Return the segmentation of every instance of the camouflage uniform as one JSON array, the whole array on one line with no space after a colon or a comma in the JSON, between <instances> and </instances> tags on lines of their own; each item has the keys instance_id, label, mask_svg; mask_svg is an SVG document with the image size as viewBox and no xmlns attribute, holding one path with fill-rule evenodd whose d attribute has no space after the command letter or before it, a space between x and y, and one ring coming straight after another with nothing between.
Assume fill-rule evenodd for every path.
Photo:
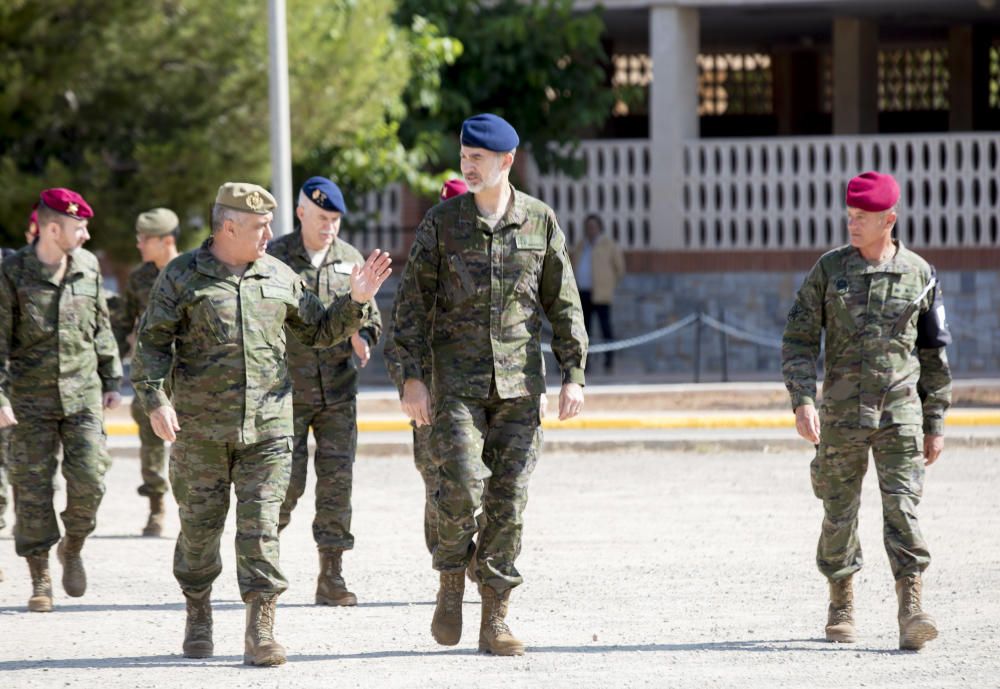
<instances>
[{"instance_id":1,"label":"camouflage uniform","mask_svg":"<svg viewBox=\"0 0 1000 689\"><path fill-rule=\"evenodd\" d=\"M423 481L425 488L424 527L425 543L429 553L433 554L437 544L437 513L436 498L438 483L438 469L431 450L431 426L417 426L415 422L411 421L413 444L414 463ZM383 353L389 375L402 397L403 383L401 366L391 339L385 345ZM431 372L431 361L429 357L423 364L423 370ZM396 320L395 312L392 320ZM428 356L431 350L427 348Z\"/></svg>"},{"instance_id":2,"label":"camouflage uniform","mask_svg":"<svg viewBox=\"0 0 1000 689\"><path fill-rule=\"evenodd\" d=\"M327 310L289 267L268 255L250 264L242 276L234 275L210 253L211 238L198 249L178 257L164 268L151 294L150 303L140 325L133 377L136 394L148 412L172 403L181 428L171 449L170 476L182 521L175 551L174 574L186 594L198 595L206 591L221 571L219 543L228 511L230 484L235 484L237 499L237 576L244 601L256 593L279 593L288 587L278 564L278 522L280 507L286 493L291 466L292 390L286 364L286 329L295 337L314 346L331 347L355 331L367 314L367 305L354 305L349 295L336 300ZM163 389L168 375L172 381L170 398Z\"/></svg>"},{"instance_id":3,"label":"camouflage uniform","mask_svg":"<svg viewBox=\"0 0 1000 689\"><path fill-rule=\"evenodd\" d=\"M824 503L825 516L817 552L818 569L831 581L841 580L862 568L862 555L856 529L861 486L871 448L882 494L885 545L895 579L922 572L931 560L914 514L921 497L924 472L922 434L942 435L945 411L950 403L951 376L944 348L921 348L918 338L917 318L941 301L940 289L924 290L934 275L929 263L899 244L895 257L880 265L871 265L850 245L826 253L808 274L789 313L782 348L782 372L794 407L815 403L817 362L822 330L826 330L823 397L820 407L821 437L811 469L814 492Z\"/></svg>"},{"instance_id":4,"label":"camouflage uniform","mask_svg":"<svg viewBox=\"0 0 1000 689\"><path fill-rule=\"evenodd\" d=\"M456 197L431 208L420 225L397 293L393 339L403 380L431 378L434 403L431 445L439 464L438 511L438 543L434 553L434 568L443 572L461 571L469 563L476 528L475 509L482 504L486 522L476 554L479 580L500 594L523 581L514 564L519 551L528 482L542 445L538 395L544 392L540 335L543 314L553 327L553 349L561 368L563 382L583 383L587 340L579 298L565 242L552 210L532 197L513 190L512 203L493 229L479 216L472 194ZM434 370L425 370L430 355Z\"/></svg>"},{"instance_id":5,"label":"camouflage uniform","mask_svg":"<svg viewBox=\"0 0 1000 689\"><path fill-rule=\"evenodd\" d=\"M118 307L112 314L112 324L122 359L128 354L128 337L133 331L146 308L151 291L160 271L153 262L146 262L134 269L130 274ZM143 496L163 495L169 490L165 473L167 456L165 442L155 434L146 414L137 399L133 399L130 410L132 418L139 428L142 483L138 489L138 493Z\"/></svg>"},{"instance_id":6,"label":"camouflage uniform","mask_svg":"<svg viewBox=\"0 0 1000 689\"><path fill-rule=\"evenodd\" d=\"M53 282L51 271L40 262L32 245L3 260L0 284L0 363L0 406L11 404L18 421L12 432L9 466L11 482L16 492L14 533L17 553L24 557L44 554L61 538L52 502L53 482L60 442L63 449L62 471L67 485L67 507L61 515L67 535L84 538L95 529L97 510L104 493L103 478L110 463L103 425L102 392L118 392L122 371L110 324L97 258L82 248L70 255L62 283Z\"/></svg>"},{"instance_id":7,"label":"camouflage uniform","mask_svg":"<svg viewBox=\"0 0 1000 689\"><path fill-rule=\"evenodd\" d=\"M349 340L328 349L310 348L292 339L288 344L288 364L293 384L293 407L294 429L292 471L287 495L281 509L280 524L282 528L290 522L291 514L305 490L308 470L308 433L311 426L315 439L316 511L312 527L314 538L320 551L353 549L354 537L350 532L352 479L357 437L356 401L358 371L353 359L353 349ZM277 239L269 244L268 252L285 263L297 273L307 289L316 294L325 305L350 292L351 267L365 263L362 255L352 246L339 238L330 246L322 263L318 268L313 265L303 243L301 231ZM374 301L359 333L373 347L381 334L381 316Z\"/></svg>"}]
</instances>

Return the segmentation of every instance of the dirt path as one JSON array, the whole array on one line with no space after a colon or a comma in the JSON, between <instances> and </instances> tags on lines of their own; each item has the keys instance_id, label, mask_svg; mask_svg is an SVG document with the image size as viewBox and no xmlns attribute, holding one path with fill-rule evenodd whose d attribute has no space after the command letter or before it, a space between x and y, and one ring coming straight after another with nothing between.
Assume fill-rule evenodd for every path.
<instances>
[{"instance_id":1,"label":"dirt path","mask_svg":"<svg viewBox=\"0 0 1000 689\"><path fill-rule=\"evenodd\" d=\"M930 472L920 516L935 560L926 577L925 607L937 617L942 637L919 654L897 652L894 592L881 541L880 511L873 472L867 477L860 530L868 564L856 583L861 643L837 647L821 642L826 589L812 562L822 512L808 485L808 453L545 455L534 476L520 567L527 583L512 596L511 628L530 645L525 658L495 658L477 654L478 594L466 591L465 636L457 648L436 647L428 632L437 580L421 541L421 480L407 457L363 458L357 463L354 530L358 545L345 561L348 580L362 604L351 610L311 606L316 564L309 528L311 504L304 500L283 540L283 564L292 586L278 604L277 635L290 651L289 665L268 671L241 665L243 610L235 584L231 527L224 540L225 571L215 587L216 659L189 661L179 656L184 620L182 599L170 573L173 541L136 538L144 520L144 501L136 495L138 462L119 458L113 467L98 530L83 552L92 584L84 599L68 599L57 585L56 612L46 615L23 613L30 587L25 564L14 556L9 527L0 539L0 564L7 578L0 586L0 687L282 687L595 687L998 687L1000 610L1000 447L946 455ZM176 516L171 514L169 533L176 534Z\"/></svg>"}]
</instances>

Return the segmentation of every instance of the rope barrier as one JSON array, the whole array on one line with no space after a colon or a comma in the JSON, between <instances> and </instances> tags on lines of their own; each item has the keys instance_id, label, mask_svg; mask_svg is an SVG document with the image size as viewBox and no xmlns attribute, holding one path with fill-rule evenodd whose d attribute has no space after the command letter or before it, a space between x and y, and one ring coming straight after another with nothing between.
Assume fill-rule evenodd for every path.
<instances>
[{"instance_id":1,"label":"rope barrier","mask_svg":"<svg viewBox=\"0 0 1000 689\"><path fill-rule=\"evenodd\" d=\"M781 339L772 338L737 328L721 322L704 313L693 313L671 324L638 336L617 341L597 343L588 347L588 352L592 354L616 351L641 345L673 334L700 321L709 327L723 332L731 337L763 346L781 349ZM551 346L543 341L542 346L543 351L552 352Z\"/></svg>"}]
</instances>

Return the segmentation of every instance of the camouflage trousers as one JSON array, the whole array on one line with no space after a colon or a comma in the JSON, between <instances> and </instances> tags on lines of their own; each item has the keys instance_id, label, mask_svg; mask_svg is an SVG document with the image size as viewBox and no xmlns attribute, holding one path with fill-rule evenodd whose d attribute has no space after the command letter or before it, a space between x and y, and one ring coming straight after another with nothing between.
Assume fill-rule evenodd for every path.
<instances>
[{"instance_id":1,"label":"camouflage trousers","mask_svg":"<svg viewBox=\"0 0 1000 689\"><path fill-rule=\"evenodd\" d=\"M436 496L438 485L438 468L433 460L430 444L431 440L431 426L416 427L412 421L413 431L413 441L414 463L422 478L425 487L424 528L425 543L429 553L433 554L437 544L437 527L438 519L437 515Z\"/></svg>"},{"instance_id":2,"label":"camouflage trousers","mask_svg":"<svg viewBox=\"0 0 1000 689\"><path fill-rule=\"evenodd\" d=\"M61 539L53 503L53 478L57 469L60 443L62 447L62 473L65 480L67 497L66 508L60 515L67 534L86 538L95 529L97 511L105 492L104 477L111 461L107 452L102 412L90 410L67 416L40 414L36 416L20 415L18 424L13 427L8 462L10 480L14 491L15 519L14 535L17 555L24 557L45 553Z\"/></svg>"},{"instance_id":3,"label":"camouflage trousers","mask_svg":"<svg viewBox=\"0 0 1000 689\"><path fill-rule=\"evenodd\" d=\"M132 417L139 429L141 470L142 483L138 489L138 493L143 496L164 495L168 490L168 484L166 474L166 466L167 454L165 442L155 434L150 423L148 415L143 411L138 401L133 401L130 409Z\"/></svg>"},{"instance_id":4,"label":"camouflage trousers","mask_svg":"<svg viewBox=\"0 0 1000 689\"><path fill-rule=\"evenodd\" d=\"M10 440L11 430L8 428L0 430L0 530L6 527L6 520L5 518L8 499L7 474L6 465L10 450Z\"/></svg>"},{"instance_id":5,"label":"camouflage trousers","mask_svg":"<svg viewBox=\"0 0 1000 689\"><path fill-rule=\"evenodd\" d=\"M440 571L464 570L472 557L473 541L478 529L476 510L482 506L483 521L475 554L478 580L499 593L518 585L524 581L514 565L520 550L529 479L541 452L542 434L537 395L502 400L493 388L486 400L444 395L436 401L431 436L432 449L438 464L437 510L438 514L438 541L433 553L433 567Z\"/></svg>"},{"instance_id":6,"label":"camouflage trousers","mask_svg":"<svg viewBox=\"0 0 1000 689\"><path fill-rule=\"evenodd\" d=\"M199 593L210 587L221 571L220 542L229 509L231 486L236 490L236 560L238 584L244 601L253 592L280 593L287 589L287 582L279 566L278 518L281 504L288 486L291 462L291 438L279 437L249 445L180 440L172 445L169 472L175 498L178 504L181 526L174 552L174 575L184 592Z\"/></svg>"},{"instance_id":7,"label":"camouflage trousers","mask_svg":"<svg viewBox=\"0 0 1000 689\"><path fill-rule=\"evenodd\" d=\"M291 477L287 493L281 508L280 523L282 530L290 521L292 512L305 491L309 464L308 435L311 427L315 440L314 468L316 476L315 515L312 526L314 539L320 551L348 550L354 547L354 538L350 531L352 512L351 500L353 480L353 471L357 442L356 400L352 398L343 402L319 408L302 405L293 406L294 432Z\"/></svg>"},{"instance_id":8,"label":"camouflage trousers","mask_svg":"<svg viewBox=\"0 0 1000 689\"><path fill-rule=\"evenodd\" d=\"M922 452L922 429L916 425L898 425L876 430L847 428L823 425L817 453L811 464L812 483L815 495L823 501L825 515L817 550L817 566L829 580L838 580L862 569L863 559L857 530L862 480L868 467L870 450L873 455L882 501L884 544L895 579L924 571L930 563L930 556L916 517L916 509L921 499L925 467Z\"/></svg>"}]
</instances>

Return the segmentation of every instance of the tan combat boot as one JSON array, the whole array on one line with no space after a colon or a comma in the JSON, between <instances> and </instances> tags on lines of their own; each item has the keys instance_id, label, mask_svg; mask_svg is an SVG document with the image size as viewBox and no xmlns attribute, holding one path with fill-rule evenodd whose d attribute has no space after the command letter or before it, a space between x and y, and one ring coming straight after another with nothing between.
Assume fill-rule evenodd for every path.
<instances>
[{"instance_id":1,"label":"tan combat boot","mask_svg":"<svg viewBox=\"0 0 1000 689\"><path fill-rule=\"evenodd\" d=\"M320 552L320 573L318 577L315 601L317 605L344 606L357 606L357 596L348 590L342 575L342 550L334 551Z\"/></svg>"},{"instance_id":2,"label":"tan combat boot","mask_svg":"<svg viewBox=\"0 0 1000 689\"><path fill-rule=\"evenodd\" d=\"M459 644L462 632L462 606L464 593L465 571L440 572L440 585L434 614L431 627L432 636L439 644L449 646Z\"/></svg>"},{"instance_id":3,"label":"tan combat boot","mask_svg":"<svg viewBox=\"0 0 1000 689\"><path fill-rule=\"evenodd\" d=\"M828 618L825 630L827 641L839 643L853 643L857 641L856 631L853 614L854 610L853 599L852 576L829 582L830 601L828 609Z\"/></svg>"},{"instance_id":4,"label":"tan combat boot","mask_svg":"<svg viewBox=\"0 0 1000 689\"><path fill-rule=\"evenodd\" d=\"M182 648L183 656L189 658L211 658L214 652L212 611L210 598L211 594L211 588L198 593L184 592L186 603L186 615L185 635Z\"/></svg>"},{"instance_id":5,"label":"tan combat boot","mask_svg":"<svg viewBox=\"0 0 1000 689\"><path fill-rule=\"evenodd\" d=\"M163 495L149 495L150 509L150 513L146 524L142 532L143 537L159 537L162 535L165 518L164 499Z\"/></svg>"},{"instance_id":6,"label":"tan combat boot","mask_svg":"<svg viewBox=\"0 0 1000 689\"><path fill-rule=\"evenodd\" d=\"M86 538L66 534L60 542L56 552L63 569L62 585L65 591L70 597L80 597L85 594L87 586L86 574L80 554Z\"/></svg>"},{"instance_id":7,"label":"tan combat boot","mask_svg":"<svg viewBox=\"0 0 1000 689\"><path fill-rule=\"evenodd\" d=\"M482 611L479 642L479 651L504 656L517 656L525 654L525 647L523 642L514 637L505 621L508 612L511 589L507 589L502 593L498 593L488 586L483 585L480 589L482 596Z\"/></svg>"},{"instance_id":8,"label":"tan combat boot","mask_svg":"<svg viewBox=\"0 0 1000 689\"><path fill-rule=\"evenodd\" d=\"M49 567L49 559L48 553L26 557L28 563L32 584L32 594L28 602L28 611L33 612L51 612L53 608L53 597L52 584Z\"/></svg>"},{"instance_id":9,"label":"tan combat boot","mask_svg":"<svg viewBox=\"0 0 1000 689\"><path fill-rule=\"evenodd\" d=\"M478 586L479 584L476 571L477 565L477 560L476 555L478 547L476 541L473 539L472 546L472 553L466 569L466 575L468 580L472 583Z\"/></svg>"},{"instance_id":10,"label":"tan combat boot","mask_svg":"<svg viewBox=\"0 0 1000 689\"><path fill-rule=\"evenodd\" d=\"M251 593L246 603L246 618L244 664L256 666L275 666L286 663L286 653L284 647L273 638L277 595L268 593Z\"/></svg>"},{"instance_id":11,"label":"tan combat boot","mask_svg":"<svg viewBox=\"0 0 1000 689\"><path fill-rule=\"evenodd\" d=\"M921 603L922 587L922 580L919 574L905 576L896 581L896 591L899 604L898 613L899 635L899 648L905 650L919 650L929 641L934 639L939 635L935 622L929 614L922 611Z\"/></svg>"}]
</instances>

